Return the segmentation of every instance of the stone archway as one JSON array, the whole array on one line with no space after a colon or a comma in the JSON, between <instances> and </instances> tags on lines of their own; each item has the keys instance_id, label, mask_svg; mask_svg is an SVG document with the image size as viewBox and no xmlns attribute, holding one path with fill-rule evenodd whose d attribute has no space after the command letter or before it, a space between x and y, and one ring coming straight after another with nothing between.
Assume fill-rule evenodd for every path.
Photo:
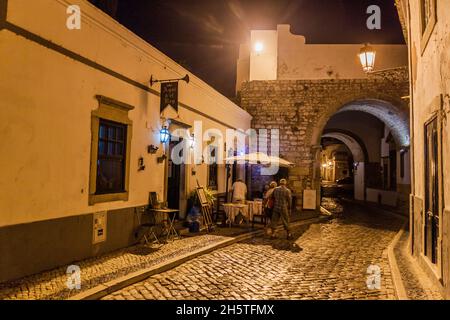
<instances>
[{"instance_id":1,"label":"stone archway","mask_svg":"<svg viewBox=\"0 0 450 320\"><path fill-rule=\"evenodd\" d=\"M279 137L280 155L288 161L295 163L295 167L289 170L289 178L291 187L299 200L297 204L299 209L302 208L303 189L317 189L317 205L320 206L320 153L321 149L320 140L328 120L336 113L345 107L353 108L352 102L373 101L383 102L383 106L390 106L400 114L404 115L403 119L408 119L408 101L401 99L409 94L408 68L400 68L375 75L370 75L366 78L356 79L293 80L253 81L243 83L241 90L240 105L253 116L252 125L253 129L279 129Z\"/></svg>"},{"instance_id":2,"label":"stone archway","mask_svg":"<svg viewBox=\"0 0 450 320\"><path fill-rule=\"evenodd\" d=\"M410 142L409 139L409 106L399 97L395 98L384 94L373 94L369 92L367 94L354 96L354 95L345 97L337 100L337 102L326 109L326 112L321 115L317 120L315 127L311 136L311 145L315 145L319 143L324 129L330 118L337 113L345 111L362 111L373 115L379 119L396 132L396 142L403 147L408 147ZM405 134L407 135L407 140L400 137ZM396 124L400 124L400 128L395 127Z\"/></svg>"},{"instance_id":3,"label":"stone archway","mask_svg":"<svg viewBox=\"0 0 450 320\"><path fill-rule=\"evenodd\" d=\"M395 141L398 149L408 148L410 144L409 127L409 115L407 105L402 101L379 93L376 98L359 98L347 101L339 106L336 104L331 107L320 117L312 135L311 145L315 146L320 144L320 140L326 133L325 128L329 120L336 114L347 111L361 111L372 115L379 119L390 130ZM318 154L320 149L312 148L311 151L316 153L314 156L315 162L312 169L315 171L313 185L318 193L318 198L320 198L320 190L321 180L319 179L320 165ZM365 198L364 191L358 188L358 198ZM381 100L381 95L386 100ZM363 179L360 175L357 179ZM355 199L356 197L356 189L355 191ZM361 186L360 182L358 185Z\"/></svg>"}]
</instances>

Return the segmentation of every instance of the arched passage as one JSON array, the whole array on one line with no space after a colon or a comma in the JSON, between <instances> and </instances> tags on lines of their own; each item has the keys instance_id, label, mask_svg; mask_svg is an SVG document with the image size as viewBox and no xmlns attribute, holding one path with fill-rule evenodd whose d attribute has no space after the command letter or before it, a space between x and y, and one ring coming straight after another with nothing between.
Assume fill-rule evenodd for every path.
<instances>
[{"instance_id":1,"label":"arched passage","mask_svg":"<svg viewBox=\"0 0 450 320\"><path fill-rule=\"evenodd\" d=\"M390 131L396 143L399 148L404 148L410 145L409 125L408 116L406 112L392 104L385 101L373 99L366 99L364 100L359 100L353 101L343 106L338 112L353 111L360 111L368 113L376 117L384 123Z\"/></svg>"},{"instance_id":2,"label":"arched passage","mask_svg":"<svg viewBox=\"0 0 450 320\"><path fill-rule=\"evenodd\" d=\"M333 138L340 141L345 144L352 154L354 163L354 198L357 200L365 200L365 163L367 158L366 154L365 147L360 144L355 138L348 134L341 132L335 132L331 131L322 135L322 138Z\"/></svg>"},{"instance_id":3,"label":"arched passage","mask_svg":"<svg viewBox=\"0 0 450 320\"><path fill-rule=\"evenodd\" d=\"M382 122L392 138L390 144L394 144L397 151L403 150L407 149L410 143L409 126L409 118L408 109L404 102L393 99L380 99L380 96L375 95L376 98L361 98L350 100L340 105L336 104L326 109L326 112L319 117L317 124L313 131L311 142L314 162L313 169L314 174L313 183L319 191L321 183L320 174L321 167L320 156L320 148L313 148L320 145L322 137L331 134L326 128L329 121L332 117L338 114L357 112L368 114ZM360 181L355 186L355 198L360 199L364 199L364 189L367 185L366 177L360 176L361 170L358 174L357 178L365 181L363 188ZM342 134L336 135L336 139L342 142L355 152L360 152L350 146L356 143L363 147L363 144L353 138L349 138ZM367 167L368 164L373 165L366 160L363 170L371 173L379 170L372 167ZM392 163L396 163L395 159Z\"/></svg>"},{"instance_id":4,"label":"arched passage","mask_svg":"<svg viewBox=\"0 0 450 320\"><path fill-rule=\"evenodd\" d=\"M276 81L250 81L242 85L241 96L241 106L253 116L252 125L255 129L279 130L279 137L280 155L287 160L295 164L288 172L289 183L298 200L297 207L301 209L306 190L317 190L317 207L320 203L321 173L321 138L330 118L342 109L347 106L342 113L353 112L357 109L363 113L377 119L383 128L390 123L391 130L396 128L395 122L388 121L390 116L403 122L401 127L408 128L408 101L401 98L409 94L408 68L400 68L377 74L371 74L364 78L350 79L332 79L313 80L303 79ZM378 107L382 109L383 123L375 116ZM372 172L379 169L370 167L373 163L366 163L366 172ZM391 141L398 140L404 134L398 133ZM369 154L371 162L376 161L376 154ZM366 187L372 184L371 180L365 179ZM364 145L369 146L373 145L364 139ZM399 146L408 144L408 142L400 142ZM381 141L382 137L377 137L377 142ZM370 109L371 104L376 107ZM327 129L334 128L330 125Z\"/></svg>"},{"instance_id":5,"label":"arched passage","mask_svg":"<svg viewBox=\"0 0 450 320\"><path fill-rule=\"evenodd\" d=\"M334 104L326 108L326 112L321 115L317 120L311 136L311 145L315 146L320 144L320 140L324 130L328 122L332 116L340 112L349 111L359 111L371 114L379 119L395 132L395 138L398 145L404 147L408 147L410 143L409 128L409 112L408 105L402 100L380 94L368 93L362 97L350 97L338 99Z\"/></svg>"}]
</instances>

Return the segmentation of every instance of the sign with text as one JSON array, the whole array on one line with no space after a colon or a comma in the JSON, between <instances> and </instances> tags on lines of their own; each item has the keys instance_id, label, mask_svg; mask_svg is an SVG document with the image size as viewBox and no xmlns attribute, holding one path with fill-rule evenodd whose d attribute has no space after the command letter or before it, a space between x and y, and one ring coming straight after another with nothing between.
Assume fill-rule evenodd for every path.
<instances>
[{"instance_id":1,"label":"sign with text","mask_svg":"<svg viewBox=\"0 0 450 320\"><path fill-rule=\"evenodd\" d=\"M309 190L307 189L303 191L303 209L308 210L315 210L316 208L316 200L317 195L316 190Z\"/></svg>"},{"instance_id":2,"label":"sign with text","mask_svg":"<svg viewBox=\"0 0 450 320\"><path fill-rule=\"evenodd\" d=\"M178 82L164 82L162 83L161 84L161 99L160 112L164 112L163 111L166 107L170 106L176 110L178 113Z\"/></svg>"}]
</instances>

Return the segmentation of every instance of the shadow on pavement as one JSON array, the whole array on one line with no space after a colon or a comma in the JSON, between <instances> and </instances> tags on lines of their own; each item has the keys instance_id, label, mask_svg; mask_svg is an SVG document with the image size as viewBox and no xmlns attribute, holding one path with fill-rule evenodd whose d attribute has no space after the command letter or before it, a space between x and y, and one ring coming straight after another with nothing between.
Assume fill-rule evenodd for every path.
<instances>
[{"instance_id":1,"label":"shadow on pavement","mask_svg":"<svg viewBox=\"0 0 450 320\"><path fill-rule=\"evenodd\" d=\"M265 234L265 235L249 239L241 242L241 243L255 245L269 245L275 250L288 251L296 253L304 250L296 243L299 238L307 231L310 225L302 225L297 227L292 228L292 232L293 238L292 240L287 240L287 236L284 230L276 232L276 238L272 239L269 235Z\"/></svg>"}]
</instances>

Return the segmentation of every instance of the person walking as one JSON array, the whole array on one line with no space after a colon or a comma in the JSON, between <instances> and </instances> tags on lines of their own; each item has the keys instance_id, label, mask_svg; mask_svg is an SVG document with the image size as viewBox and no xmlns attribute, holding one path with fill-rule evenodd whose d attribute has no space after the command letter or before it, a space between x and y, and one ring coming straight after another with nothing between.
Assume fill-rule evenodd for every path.
<instances>
[{"instance_id":1,"label":"person walking","mask_svg":"<svg viewBox=\"0 0 450 320\"><path fill-rule=\"evenodd\" d=\"M273 181L267 187L266 191L264 192L263 201L263 207L265 216L268 218L266 224L266 225L270 225L270 221L271 221L274 203L273 192L277 186L277 182Z\"/></svg>"},{"instance_id":2,"label":"person walking","mask_svg":"<svg viewBox=\"0 0 450 320\"><path fill-rule=\"evenodd\" d=\"M280 186L275 188L273 192L274 204L271 222L271 237L275 239L275 229L277 226L280 219L287 233L287 239L290 240L293 238L290 229L290 215L292 200L292 196L291 192L287 187L287 179L280 179Z\"/></svg>"}]
</instances>

